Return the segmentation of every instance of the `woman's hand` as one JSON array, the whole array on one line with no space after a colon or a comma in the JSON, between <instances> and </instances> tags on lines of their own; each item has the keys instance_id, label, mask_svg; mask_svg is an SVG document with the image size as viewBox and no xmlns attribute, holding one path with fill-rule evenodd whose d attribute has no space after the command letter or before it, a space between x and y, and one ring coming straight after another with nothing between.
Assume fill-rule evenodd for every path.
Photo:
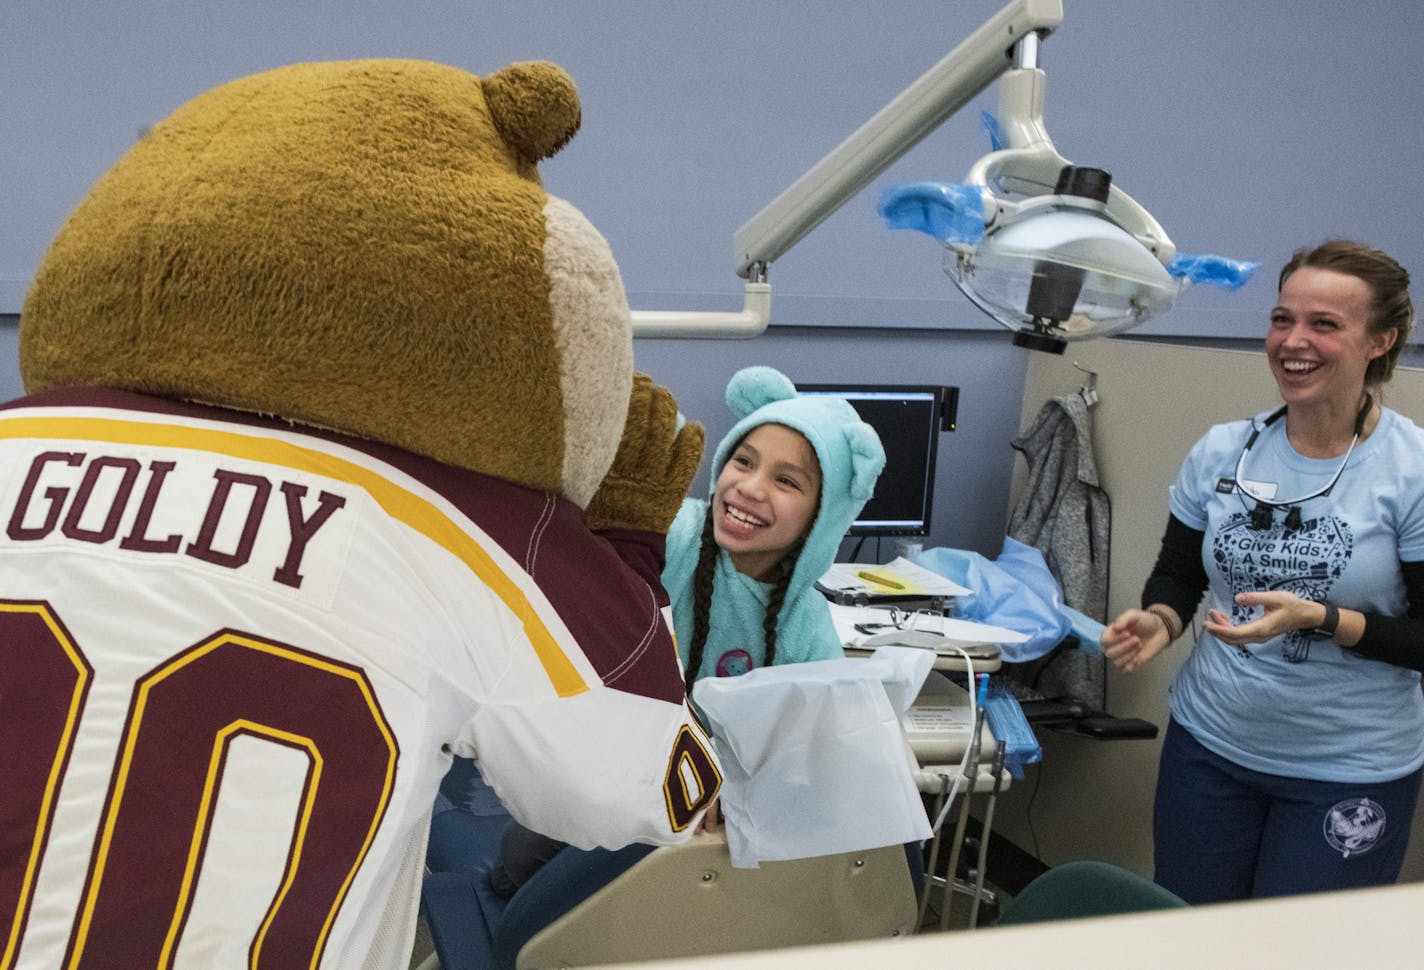
<instances>
[{"instance_id":1,"label":"woman's hand","mask_svg":"<svg viewBox=\"0 0 1424 970\"><path fill-rule=\"evenodd\" d=\"M1105 628L1101 641L1106 657L1118 668L1126 672L1133 672L1141 667L1169 646L1171 639L1166 620L1159 614L1140 609L1130 609L1123 612Z\"/></svg>"},{"instance_id":2,"label":"woman's hand","mask_svg":"<svg viewBox=\"0 0 1424 970\"><path fill-rule=\"evenodd\" d=\"M1322 621L1322 608L1320 604L1286 591L1246 592L1235 595L1234 602L1240 606L1262 606L1263 615L1240 625L1232 625L1228 616L1219 610L1209 609L1204 626L1205 630L1226 644L1236 646L1265 642L1293 629L1312 628Z\"/></svg>"}]
</instances>

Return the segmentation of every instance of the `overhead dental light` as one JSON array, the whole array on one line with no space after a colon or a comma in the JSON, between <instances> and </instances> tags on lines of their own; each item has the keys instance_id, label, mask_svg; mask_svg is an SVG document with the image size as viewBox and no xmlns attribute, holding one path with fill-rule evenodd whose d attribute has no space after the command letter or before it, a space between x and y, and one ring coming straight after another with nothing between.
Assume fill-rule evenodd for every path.
<instances>
[{"instance_id":1,"label":"overhead dental light","mask_svg":"<svg viewBox=\"0 0 1424 970\"><path fill-rule=\"evenodd\" d=\"M978 244L953 243L946 259L946 271L970 300L999 322L1013 329L1015 344L1060 353L1067 339L1101 336L1122 331L1170 309L1184 281L1172 277L1153 250L1106 215L1108 172L1067 166L1051 196L1040 196L1008 212L1001 212Z\"/></svg>"},{"instance_id":2,"label":"overhead dental light","mask_svg":"<svg viewBox=\"0 0 1424 970\"><path fill-rule=\"evenodd\" d=\"M1058 153L1042 124L1044 73L1036 67L1039 36L1031 33L1013 45L1014 66L1000 79L996 140L1004 144L975 163L963 184L927 183L889 190L880 200L880 212L891 227L923 230L948 246L945 270L975 305L1013 332L1016 345L1061 354L1069 341L1120 333L1170 309L1180 291L1193 281L1234 288L1243 284L1256 266L1213 256L1180 256L1163 229L1143 207L1113 184L1109 172L1072 164Z\"/></svg>"},{"instance_id":3,"label":"overhead dental light","mask_svg":"<svg viewBox=\"0 0 1424 970\"><path fill-rule=\"evenodd\" d=\"M1100 170L1074 166L1057 153L1042 124L1044 74L1036 65L1039 41L1063 20L1062 0L1012 0L735 232L734 269L746 281L743 311L730 313L633 311L634 336L685 337L751 337L763 332L770 319L769 265L883 171L1000 76L998 124L1004 146L977 161L963 185L924 184L888 193L881 210L891 224L932 233L949 247L946 270L972 302L1015 333L1016 344L1060 352L1067 341L1119 332L1166 311L1189 278L1218 282L1246 266L1210 257L1175 258L1176 249L1159 224Z\"/></svg>"},{"instance_id":4,"label":"overhead dental light","mask_svg":"<svg viewBox=\"0 0 1424 970\"><path fill-rule=\"evenodd\" d=\"M966 178L966 189L981 193L982 225L963 224L960 237L939 236L949 247L945 270L971 301L1013 332L1016 345L1061 353L1067 340L1108 335L1128 329L1171 308L1185 280L1168 272L1176 251L1163 229L1140 204L1111 184L1111 175L1102 169L1074 166L1058 153L1042 124L1044 73L1037 68L1038 35L1030 35L1014 46L1014 67L1000 80L999 121L1005 146L977 161ZM886 218L905 190L891 190L880 202ZM995 195L993 188L1025 197L1018 203Z\"/></svg>"}]
</instances>

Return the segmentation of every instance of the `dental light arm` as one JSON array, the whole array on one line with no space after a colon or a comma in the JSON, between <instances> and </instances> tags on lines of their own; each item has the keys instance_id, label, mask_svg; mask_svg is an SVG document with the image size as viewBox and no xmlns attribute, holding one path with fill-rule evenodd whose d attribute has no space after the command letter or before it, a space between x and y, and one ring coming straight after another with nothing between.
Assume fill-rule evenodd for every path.
<instances>
[{"instance_id":1,"label":"dental light arm","mask_svg":"<svg viewBox=\"0 0 1424 970\"><path fill-rule=\"evenodd\" d=\"M1011 65L1010 55L1017 41L1052 29L1063 20L1061 0L1018 0L996 14L735 232L734 265L738 275L750 279L755 265L777 259L885 169L986 88Z\"/></svg>"},{"instance_id":2,"label":"dental light arm","mask_svg":"<svg viewBox=\"0 0 1424 970\"><path fill-rule=\"evenodd\" d=\"M1233 291L1246 283L1260 264L1207 254L1179 254L1159 223L1103 170L1073 165L1059 154L1042 123L1045 77L1037 65L1039 43L1063 20L1061 0L1013 0L735 232L733 251L735 271L746 280L743 311L726 313L633 311L633 335L672 337L753 337L767 328L770 308L769 265L1001 74L995 150L974 163L964 184L924 182L888 190L880 200L879 213L892 228L913 228L937 238L946 248L945 270L972 303L1013 333L1015 345L1061 354L1070 340L1111 335L1167 312L1188 282L1204 282Z\"/></svg>"},{"instance_id":3,"label":"dental light arm","mask_svg":"<svg viewBox=\"0 0 1424 970\"><path fill-rule=\"evenodd\" d=\"M744 310L739 313L634 312L634 335L686 337L756 336L769 322L768 266L996 78L1000 78L998 148L974 163L964 184L927 183L890 190L881 200L881 213L894 228L919 228L947 246L946 271L971 302L1013 332L1016 345L1062 354L1069 340L1112 335L1169 310L1186 284L1198 278L1234 289L1244 283L1256 266L1210 255L1178 259L1175 246L1155 219L1099 169L1074 165L1060 155L1042 124L1045 76L1037 66L1038 43L1063 20L1061 0L1013 0L735 232L734 270L747 281Z\"/></svg>"},{"instance_id":4,"label":"dental light arm","mask_svg":"<svg viewBox=\"0 0 1424 970\"><path fill-rule=\"evenodd\" d=\"M1053 30L1063 19L1061 0L1013 0L742 226L734 235L734 268L747 281L743 311L723 313L664 311L633 311L633 330L636 337L752 337L762 332L769 322L770 288L766 280L767 267L884 170L1012 66L1011 52L1020 40Z\"/></svg>"}]
</instances>

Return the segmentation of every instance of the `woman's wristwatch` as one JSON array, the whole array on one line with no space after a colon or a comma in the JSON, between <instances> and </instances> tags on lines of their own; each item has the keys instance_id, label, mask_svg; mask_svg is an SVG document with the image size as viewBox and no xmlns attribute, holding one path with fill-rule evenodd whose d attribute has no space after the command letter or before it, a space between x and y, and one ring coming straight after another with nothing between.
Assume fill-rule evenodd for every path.
<instances>
[{"instance_id":1,"label":"woman's wristwatch","mask_svg":"<svg viewBox=\"0 0 1424 970\"><path fill-rule=\"evenodd\" d=\"M1339 608L1331 604L1323 604L1326 613L1321 623L1307 631L1308 635L1318 639L1329 640L1333 639L1338 627L1340 616Z\"/></svg>"}]
</instances>

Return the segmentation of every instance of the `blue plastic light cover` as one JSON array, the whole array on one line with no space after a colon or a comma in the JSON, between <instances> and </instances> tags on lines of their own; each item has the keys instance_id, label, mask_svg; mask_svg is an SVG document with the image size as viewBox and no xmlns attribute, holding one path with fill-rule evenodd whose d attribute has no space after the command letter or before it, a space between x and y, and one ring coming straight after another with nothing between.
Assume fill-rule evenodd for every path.
<instances>
[{"instance_id":1,"label":"blue plastic light cover","mask_svg":"<svg viewBox=\"0 0 1424 970\"><path fill-rule=\"evenodd\" d=\"M980 187L966 184L926 182L887 189L881 196L877 210L890 229L914 229L932 236L946 244L957 243L974 244L982 240L985 231L983 195Z\"/></svg>"},{"instance_id":2,"label":"blue plastic light cover","mask_svg":"<svg viewBox=\"0 0 1424 970\"><path fill-rule=\"evenodd\" d=\"M1101 639L1105 629L1104 624L1064 604L1059 608L1070 619L1070 631L1072 635L1076 636L1080 644L1080 649L1090 653L1102 653Z\"/></svg>"},{"instance_id":3,"label":"blue plastic light cover","mask_svg":"<svg viewBox=\"0 0 1424 970\"><path fill-rule=\"evenodd\" d=\"M1004 147L1000 126L995 116L986 110L980 110L980 117L981 123L989 137L992 151L1001 151Z\"/></svg>"},{"instance_id":4,"label":"blue plastic light cover","mask_svg":"<svg viewBox=\"0 0 1424 970\"><path fill-rule=\"evenodd\" d=\"M1260 262L1235 260L1220 255L1177 253L1167 267L1167 273L1176 278L1183 278L1193 283L1205 283L1230 291L1237 290L1246 284L1260 266Z\"/></svg>"}]
</instances>

